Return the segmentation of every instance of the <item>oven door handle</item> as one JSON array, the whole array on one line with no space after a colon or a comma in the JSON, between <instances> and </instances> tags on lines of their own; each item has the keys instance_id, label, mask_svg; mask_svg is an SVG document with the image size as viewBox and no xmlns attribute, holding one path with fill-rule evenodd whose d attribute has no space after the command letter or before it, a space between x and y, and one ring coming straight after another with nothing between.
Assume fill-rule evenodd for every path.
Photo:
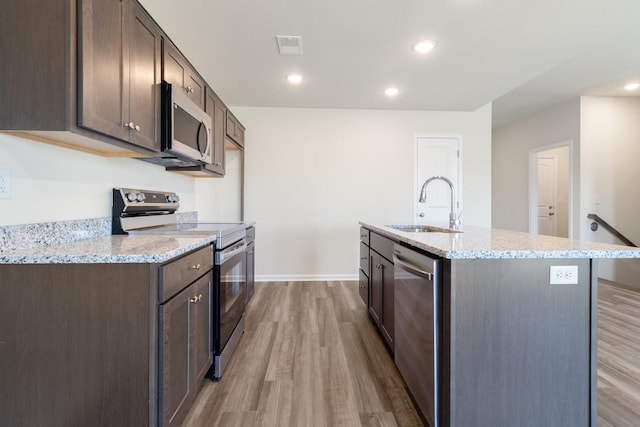
<instances>
[{"instance_id":1,"label":"oven door handle","mask_svg":"<svg viewBox=\"0 0 640 427\"><path fill-rule=\"evenodd\" d=\"M223 264L227 260L240 253L245 251L247 245L245 241L241 241L241 242L220 252L219 253L217 259L217 264Z\"/></svg>"}]
</instances>

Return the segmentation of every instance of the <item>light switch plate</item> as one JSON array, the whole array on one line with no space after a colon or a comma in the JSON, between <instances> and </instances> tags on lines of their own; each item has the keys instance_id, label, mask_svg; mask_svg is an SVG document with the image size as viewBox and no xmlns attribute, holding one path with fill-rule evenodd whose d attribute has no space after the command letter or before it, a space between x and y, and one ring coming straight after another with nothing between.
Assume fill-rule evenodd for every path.
<instances>
[{"instance_id":1,"label":"light switch plate","mask_svg":"<svg viewBox=\"0 0 640 427\"><path fill-rule=\"evenodd\" d=\"M578 266L573 265L571 266L550 266L550 284L578 284Z\"/></svg>"},{"instance_id":2,"label":"light switch plate","mask_svg":"<svg viewBox=\"0 0 640 427\"><path fill-rule=\"evenodd\" d=\"M11 174L9 169L0 169L0 199L11 199Z\"/></svg>"}]
</instances>

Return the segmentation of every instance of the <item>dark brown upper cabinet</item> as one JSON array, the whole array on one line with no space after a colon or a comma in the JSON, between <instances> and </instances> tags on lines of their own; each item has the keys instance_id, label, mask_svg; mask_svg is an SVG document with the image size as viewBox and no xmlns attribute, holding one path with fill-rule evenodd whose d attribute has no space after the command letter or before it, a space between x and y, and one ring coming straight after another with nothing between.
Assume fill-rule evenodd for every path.
<instances>
[{"instance_id":1,"label":"dark brown upper cabinet","mask_svg":"<svg viewBox=\"0 0 640 427\"><path fill-rule=\"evenodd\" d=\"M226 135L233 141L241 147L244 147L245 129L244 127L231 112L227 109L226 122Z\"/></svg>"},{"instance_id":2,"label":"dark brown upper cabinet","mask_svg":"<svg viewBox=\"0 0 640 427\"><path fill-rule=\"evenodd\" d=\"M81 0L82 12L79 16L79 63L78 100L79 126L155 151L160 151L159 99L161 32L154 22L136 2L127 1Z\"/></svg>"},{"instance_id":3,"label":"dark brown upper cabinet","mask_svg":"<svg viewBox=\"0 0 640 427\"><path fill-rule=\"evenodd\" d=\"M180 88L199 106L203 109L205 108L205 84L203 80L190 65L186 59L174 45L169 40L164 39L162 45L162 78L167 82Z\"/></svg>"},{"instance_id":4,"label":"dark brown upper cabinet","mask_svg":"<svg viewBox=\"0 0 640 427\"><path fill-rule=\"evenodd\" d=\"M225 170L224 141L225 137L225 123L227 110L225 105L210 87L206 86L206 106L205 111L211 116L213 125L213 137L211 150L212 158L211 164L205 166L206 169L224 176Z\"/></svg>"}]
</instances>

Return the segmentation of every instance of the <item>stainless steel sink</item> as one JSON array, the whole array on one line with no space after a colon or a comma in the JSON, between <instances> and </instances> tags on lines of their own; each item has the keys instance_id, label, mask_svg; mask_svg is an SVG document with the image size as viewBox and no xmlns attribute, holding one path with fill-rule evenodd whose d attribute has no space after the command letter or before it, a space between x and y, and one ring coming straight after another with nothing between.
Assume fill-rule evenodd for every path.
<instances>
[{"instance_id":1,"label":"stainless steel sink","mask_svg":"<svg viewBox=\"0 0 640 427\"><path fill-rule=\"evenodd\" d=\"M422 233L420 232L441 233L462 233L462 231L444 228L426 225L388 225L386 226L399 231L415 233L417 232Z\"/></svg>"}]
</instances>

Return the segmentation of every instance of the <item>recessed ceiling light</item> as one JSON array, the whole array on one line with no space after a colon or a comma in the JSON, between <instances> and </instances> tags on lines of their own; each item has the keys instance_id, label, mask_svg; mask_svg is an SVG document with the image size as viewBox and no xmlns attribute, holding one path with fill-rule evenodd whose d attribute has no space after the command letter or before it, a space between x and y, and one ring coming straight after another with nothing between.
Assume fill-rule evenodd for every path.
<instances>
[{"instance_id":1,"label":"recessed ceiling light","mask_svg":"<svg viewBox=\"0 0 640 427\"><path fill-rule=\"evenodd\" d=\"M634 83L630 83L624 86L625 89L630 91L635 90L639 88L640 88L640 83L636 82L632 82Z\"/></svg>"},{"instance_id":2,"label":"recessed ceiling light","mask_svg":"<svg viewBox=\"0 0 640 427\"><path fill-rule=\"evenodd\" d=\"M290 83L296 85L302 82L303 78L303 76L299 74L290 74L286 76L286 80Z\"/></svg>"},{"instance_id":3,"label":"recessed ceiling light","mask_svg":"<svg viewBox=\"0 0 640 427\"><path fill-rule=\"evenodd\" d=\"M435 41L429 40L423 40L413 45L413 50L417 53L421 54L425 54L429 52L435 47L436 43Z\"/></svg>"},{"instance_id":4,"label":"recessed ceiling light","mask_svg":"<svg viewBox=\"0 0 640 427\"><path fill-rule=\"evenodd\" d=\"M385 95L391 97L398 95L399 91L397 88L393 87L389 87L384 90Z\"/></svg>"}]
</instances>

